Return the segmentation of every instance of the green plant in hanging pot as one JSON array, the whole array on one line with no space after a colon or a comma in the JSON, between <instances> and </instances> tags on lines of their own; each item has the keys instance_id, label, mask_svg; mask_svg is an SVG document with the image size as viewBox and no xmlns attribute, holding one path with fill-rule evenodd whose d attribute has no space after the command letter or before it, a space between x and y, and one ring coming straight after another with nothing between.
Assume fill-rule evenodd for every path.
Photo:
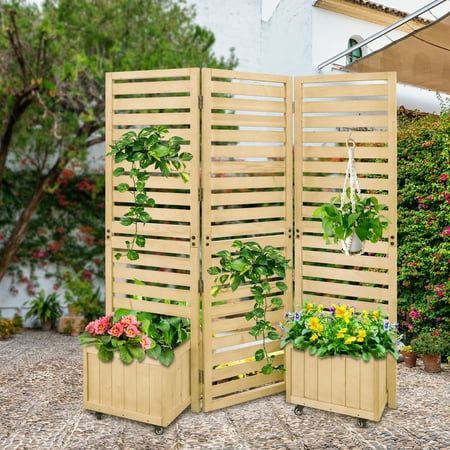
<instances>
[{"instance_id":1,"label":"green plant in hanging pot","mask_svg":"<svg viewBox=\"0 0 450 450\"><path fill-rule=\"evenodd\" d=\"M139 259L139 254L136 250L135 246L142 248L145 247L146 239L144 235L138 233L138 223L146 224L153 219L146 209L155 205L155 200L146 193L146 182L150 177L150 173L156 170L166 177L174 174L181 177L187 183L190 177L186 171L186 163L192 159L193 155L187 152L181 152L182 137L174 136L167 140L164 138L168 131L167 127L161 126L143 128L139 133L132 131L127 132L115 143L111 147L111 152L107 154L113 156L115 165L125 162L130 163L131 167L116 167L113 172L113 176L117 177L128 176L132 182L120 182L117 187L118 192L130 192L133 198L132 205L119 222L124 226L134 226L134 231L132 239L126 241L127 249L127 258L132 261ZM120 259L122 254L116 252L115 259Z\"/></svg>"},{"instance_id":2,"label":"green plant in hanging pot","mask_svg":"<svg viewBox=\"0 0 450 450\"><path fill-rule=\"evenodd\" d=\"M340 242L345 253L348 254L362 253L365 240L375 243L381 240L383 236L383 231L388 227L388 221L381 213L387 207L378 202L377 198L373 196L363 198L355 192L353 193L354 197L354 204L352 205L350 189L347 189L345 194L332 198L330 202L322 205L313 212L313 218L320 218L322 222L323 236L327 243L333 242L336 243ZM345 195L344 199L341 197Z\"/></svg>"},{"instance_id":3,"label":"green plant in hanging pot","mask_svg":"<svg viewBox=\"0 0 450 450\"><path fill-rule=\"evenodd\" d=\"M285 292L288 288L284 281L289 262L277 249L271 246L262 247L256 242L243 242L236 239L231 246L236 252L221 251L216 254L220 257L220 265L208 268L208 274L216 276L215 285L212 289L212 295L216 296L223 290L230 288L234 292L242 285L250 285L251 294L254 298L253 308L245 314L245 320L254 320L254 325L249 332L256 340L261 340L263 346L255 352L255 361L265 360L265 364L260 371L264 374L271 374L275 370L284 371L284 365L274 365L274 355L267 350L267 342L280 339L280 334L267 318L267 312L278 310L283 307L283 302L279 294ZM273 280L279 278L278 282Z\"/></svg>"}]
</instances>

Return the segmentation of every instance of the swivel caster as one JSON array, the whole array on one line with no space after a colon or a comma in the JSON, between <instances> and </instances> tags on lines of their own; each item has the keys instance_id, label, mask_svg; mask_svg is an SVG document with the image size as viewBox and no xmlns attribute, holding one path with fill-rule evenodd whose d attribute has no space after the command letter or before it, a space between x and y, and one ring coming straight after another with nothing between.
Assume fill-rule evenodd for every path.
<instances>
[{"instance_id":1,"label":"swivel caster","mask_svg":"<svg viewBox=\"0 0 450 450\"><path fill-rule=\"evenodd\" d=\"M367 419L362 418L358 418L357 421L357 426L360 428L366 428L367 426Z\"/></svg>"},{"instance_id":2,"label":"swivel caster","mask_svg":"<svg viewBox=\"0 0 450 450\"><path fill-rule=\"evenodd\" d=\"M156 435L163 435L164 433L164 428L160 426L155 426L154 431Z\"/></svg>"},{"instance_id":3,"label":"swivel caster","mask_svg":"<svg viewBox=\"0 0 450 450\"><path fill-rule=\"evenodd\" d=\"M97 420L102 420L103 416L104 415L100 412L95 412L94 414Z\"/></svg>"},{"instance_id":4,"label":"swivel caster","mask_svg":"<svg viewBox=\"0 0 450 450\"><path fill-rule=\"evenodd\" d=\"M303 415L303 411L304 407L303 405L299 405L295 406L294 410L294 414L298 416L299 416Z\"/></svg>"}]
</instances>

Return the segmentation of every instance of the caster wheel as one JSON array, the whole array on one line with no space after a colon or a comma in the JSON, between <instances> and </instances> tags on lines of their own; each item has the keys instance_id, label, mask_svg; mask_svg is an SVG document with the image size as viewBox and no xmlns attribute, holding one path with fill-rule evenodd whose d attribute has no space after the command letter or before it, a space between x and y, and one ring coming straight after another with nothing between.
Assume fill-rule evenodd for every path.
<instances>
[{"instance_id":1,"label":"caster wheel","mask_svg":"<svg viewBox=\"0 0 450 450\"><path fill-rule=\"evenodd\" d=\"M299 405L295 406L294 410L294 414L298 416L299 416L303 415L303 411L304 407L303 405Z\"/></svg>"},{"instance_id":2,"label":"caster wheel","mask_svg":"<svg viewBox=\"0 0 450 450\"><path fill-rule=\"evenodd\" d=\"M96 412L94 413L97 420L102 420L103 416L103 414L99 412Z\"/></svg>"},{"instance_id":3,"label":"caster wheel","mask_svg":"<svg viewBox=\"0 0 450 450\"><path fill-rule=\"evenodd\" d=\"M367 426L367 419L359 418L357 420L357 424L359 428L366 428Z\"/></svg>"},{"instance_id":4,"label":"caster wheel","mask_svg":"<svg viewBox=\"0 0 450 450\"><path fill-rule=\"evenodd\" d=\"M164 433L164 428L159 426L156 426L154 429L155 434L158 435L163 435Z\"/></svg>"}]
</instances>

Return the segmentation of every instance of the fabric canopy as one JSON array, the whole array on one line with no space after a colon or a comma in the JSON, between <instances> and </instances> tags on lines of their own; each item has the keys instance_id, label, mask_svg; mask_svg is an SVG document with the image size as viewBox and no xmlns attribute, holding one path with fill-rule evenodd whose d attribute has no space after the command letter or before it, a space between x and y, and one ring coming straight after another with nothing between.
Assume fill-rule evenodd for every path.
<instances>
[{"instance_id":1,"label":"fabric canopy","mask_svg":"<svg viewBox=\"0 0 450 450\"><path fill-rule=\"evenodd\" d=\"M450 94L450 12L431 24L411 33L387 46L355 61L346 68L353 72L378 72L393 71L397 72L397 81L403 83Z\"/></svg>"}]
</instances>

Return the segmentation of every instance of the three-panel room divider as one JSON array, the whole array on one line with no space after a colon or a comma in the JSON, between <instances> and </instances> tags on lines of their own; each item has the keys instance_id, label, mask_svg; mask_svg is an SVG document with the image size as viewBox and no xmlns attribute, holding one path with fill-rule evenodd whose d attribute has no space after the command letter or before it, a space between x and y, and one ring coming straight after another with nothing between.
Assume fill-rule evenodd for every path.
<instances>
[{"instance_id":1,"label":"three-panel room divider","mask_svg":"<svg viewBox=\"0 0 450 450\"><path fill-rule=\"evenodd\" d=\"M189 318L191 322L191 406L194 411L209 411L280 392L285 389L284 376L278 373L267 375L258 373L264 362L254 360L254 351L262 345L247 333L251 325L243 316L254 307L249 285L213 297L210 292L214 278L207 273L208 268L216 264L218 251L230 248L233 240L253 241L278 248L293 263L286 280L289 290L282 295L285 308L268 313L269 320L277 326L287 312L306 301L323 304L346 303L359 310L386 309L392 322L396 316L396 73L335 74L300 77L280 76L215 69L186 68L182 69L107 73L106 78L106 149L128 130L164 124L169 128L168 136L183 137L183 150L194 154L188 165L189 183L184 183L180 178L153 173L145 185L157 203L151 210L152 222L138 225L138 232L148 238L138 261L114 260L114 253L125 252L131 229L120 224L120 219L128 210L133 195L116 190L117 185L128 180L127 176L113 177L114 162L106 156L106 289L107 311L124 308ZM374 244L367 243L364 255L345 256L337 245L327 245L321 237L321 223L312 218L312 210L341 191L347 164L346 142L350 138L356 142L355 159L362 192L375 196L387 207L386 216L391 220L384 240ZM390 357L387 372L388 405L394 408L396 389L395 361ZM268 351L278 352L276 362L284 360L277 341L268 343ZM127 395L140 395L131 389Z\"/></svg>"}]
</instances>

